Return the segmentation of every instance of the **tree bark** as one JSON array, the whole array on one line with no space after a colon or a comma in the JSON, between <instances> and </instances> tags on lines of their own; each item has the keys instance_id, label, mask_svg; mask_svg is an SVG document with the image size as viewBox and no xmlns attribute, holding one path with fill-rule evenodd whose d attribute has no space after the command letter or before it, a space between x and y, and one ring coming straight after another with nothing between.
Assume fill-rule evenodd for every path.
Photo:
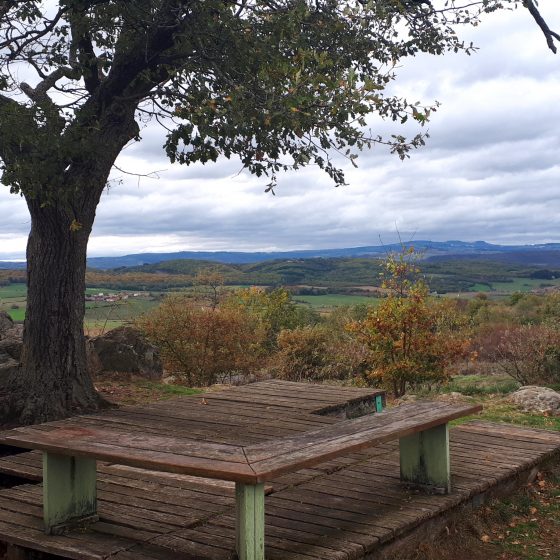
<instances>
[{"instance_id":1,"label":"tree bark","mask_svg":"<svg viewBox=\"0 0 560 560\"><path fill-rule=\"evenodd\" d=\"M85 311L85 277L87 244L96 209L82 209L79 226L73 217L60 205L42 207L34 201L28 202L32 223L27 249L27 272L28 284L27 309L24 327L24 340L21 378L13 407L17 422L25 424L47 421L63 417L73 413L97 409L101 403L87 370L83 323Z\"/></svg>"}]
</instances>

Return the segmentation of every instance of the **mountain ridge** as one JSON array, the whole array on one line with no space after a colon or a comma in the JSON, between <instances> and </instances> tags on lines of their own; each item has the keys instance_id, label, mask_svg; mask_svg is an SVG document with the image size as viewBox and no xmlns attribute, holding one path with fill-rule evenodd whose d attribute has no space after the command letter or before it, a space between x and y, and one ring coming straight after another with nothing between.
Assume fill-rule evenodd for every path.
<instances>
[{"instance_id":1,"label":"mountain ridge","mask_svg":"<svg viewBox=\"0 0 560 560\"><path fill-rule=\"evenodd\" d=\"M181 259L202 260L228 264L248 264L280 259L299 259L349 257L381 257L389 252L400 250L402 245L413 246L424 254L425 258L466 257L470 256L515 253L549 253L553 251L560 251L560 243L548 243L529 245L501 245L480 241L469 242L457 240L441 241L418 240L412 242L365 246L329 249L312 249L306 250L258 252L228 251L184 251L165 253L137 253L120 256L87 258L88 268L104 270L133 267ZM20 269L25 267L25 262L0 261L0 269Z\"/></svg>"}]
</instances>

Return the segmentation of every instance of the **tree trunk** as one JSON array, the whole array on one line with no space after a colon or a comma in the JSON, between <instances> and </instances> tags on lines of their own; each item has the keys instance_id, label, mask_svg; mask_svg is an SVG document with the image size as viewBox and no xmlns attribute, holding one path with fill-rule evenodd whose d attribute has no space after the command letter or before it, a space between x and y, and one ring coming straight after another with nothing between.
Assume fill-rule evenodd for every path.
<instances>
[{"instance_id":1,"label":"tree trunk","mask_svg":"<svg viewBox=\"0 0 560 560\"><path fill-rule=\"evenodd\" d=\"M64 132L64 157L55 156L45 147L45 172L37 168L37 176L42 178L41 184L22 187L31 217L31 230L27 247L27 275L28 291L22 357L19 371L0 380L0 425L30 424L59 419L74 414L96 410L106 402L97 394L87 369L84 331L86 252L97 206L115 160L125 144L138 135L138 126L134 118L136 104L132 101L101 105L95 100L81 108L82 116Z\"/></svg>"},{"instance_id":2,"label":"tree trunk","mask_svg":"<svg viewBox=\"0 0 560 560\"><path fill-rule=\"evenodd\" d=\"M27 269L28 289L21 371L16 382L17 390L13 391L10 415L12 423L27 424L59 419L73 413L96 410L103 402L97 394L87 370L85 341L83 327L85 308L85 277L87 244L96 208L82 209L79 223L63 205L42 206L29 200L32 225L27 248Z\"/></svg>"}]
</instances>

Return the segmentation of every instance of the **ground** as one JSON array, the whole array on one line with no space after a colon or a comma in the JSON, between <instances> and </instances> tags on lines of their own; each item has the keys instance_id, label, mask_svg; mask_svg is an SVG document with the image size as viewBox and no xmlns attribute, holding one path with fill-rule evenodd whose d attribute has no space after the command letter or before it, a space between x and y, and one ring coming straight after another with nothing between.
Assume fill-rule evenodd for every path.
<instances>
[{"instance_id":1,"label":"ground","mask_svg":"<svg viewBox=\"0 0 560 560\"><path fill-rule=\"evenodd\" d=\"M560 560L560 467L558 462L539 474L536 480L510 499L497 500L462 517L431 545L420 549L414 558L401 560Z\"/></svg>"}]
</instances>

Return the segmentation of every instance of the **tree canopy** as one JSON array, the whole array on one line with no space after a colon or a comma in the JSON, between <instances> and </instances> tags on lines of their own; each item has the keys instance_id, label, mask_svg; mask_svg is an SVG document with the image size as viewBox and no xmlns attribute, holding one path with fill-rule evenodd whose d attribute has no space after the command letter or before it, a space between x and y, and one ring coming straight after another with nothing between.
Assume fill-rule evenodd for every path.
<instances>
[{"instance_id":1,"label":"tree canopy","mask_svg":"<svg viewBox=\"0 0 560 560\"><path fill-rule=\"evenodd\" d=\"M220 156L238 156L246 168L258 175L314 163L327 170L337 184L344 181L341 171L331 162L330 147L354 160L356 148L384 142L403 158L409 149L424 142L420 134L408 140L398 134L385 139L365 129L367 114L375 113L403 124L409 118L424 124L434 107L422 107L387 93L385 88L395 77L395 65L402 59L422 52L441 54L446 51L473 50L456 33L457 25L476 22L482 14L508 5L525 4L541 25L553 50L556 34L549 29L531 1L432 2L423 0L327 1L286 0L278 1L165 0L151 1L66 0L57 2L9 1L0 2L0 87L4 93L0 99L1 155L4 181L13 191L40 198L43 203L64 197L64 174L81 161L87 142L83 133L103 126L102 113L110 108L110 119L117 120L130 110L137 111L137 122L155 118L170 130L165 147L171 160L185 163L214 161ZM38 158L42 171L37 178Z\"/></svg>"}]
</instances>

